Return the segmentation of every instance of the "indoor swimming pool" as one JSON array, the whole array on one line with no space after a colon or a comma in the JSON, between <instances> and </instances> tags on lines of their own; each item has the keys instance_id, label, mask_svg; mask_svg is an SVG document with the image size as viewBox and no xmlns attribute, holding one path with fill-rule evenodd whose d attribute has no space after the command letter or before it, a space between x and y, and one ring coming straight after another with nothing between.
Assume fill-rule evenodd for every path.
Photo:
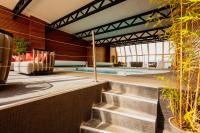
<instances>
[{"instance_id":1,"label":"indoor swimming pool","mask_svg":"<svg viewBox=\"0 0 200 133\"><path fill-rule=\"evenodd\" d=\"M97 73L100 74L118 75L124 76L131 75L138 75L153 74L158 74L170 72L169 70L162 70L148 69L144 69L128 68L106 68L108 67L104 68L104 67L102 68L97 68ZM68 71L81 72L85 72L89 73L94 72L94 69L91 67L78 67L74 68L64 68L64 71Z\"/></svg>"}]
</instances>

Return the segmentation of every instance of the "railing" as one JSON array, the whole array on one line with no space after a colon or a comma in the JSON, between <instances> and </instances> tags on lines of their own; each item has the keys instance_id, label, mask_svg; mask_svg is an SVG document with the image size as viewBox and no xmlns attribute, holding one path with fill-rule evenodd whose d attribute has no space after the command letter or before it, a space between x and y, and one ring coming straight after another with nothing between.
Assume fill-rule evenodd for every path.
<instances>
[{"instance_id":1,"label":"railing","mask_svg":"<svg viewBox=\"0 0 200 133\"><path fill-rule=\"evenodd\" d=\"M92 33L92 38L93 52L93 62L94 74L94 78L95 82L99 81L97 79L97 75L96 62L96 54L95 41L95 35L93 30Z\"/></svg>"}]
</instances>

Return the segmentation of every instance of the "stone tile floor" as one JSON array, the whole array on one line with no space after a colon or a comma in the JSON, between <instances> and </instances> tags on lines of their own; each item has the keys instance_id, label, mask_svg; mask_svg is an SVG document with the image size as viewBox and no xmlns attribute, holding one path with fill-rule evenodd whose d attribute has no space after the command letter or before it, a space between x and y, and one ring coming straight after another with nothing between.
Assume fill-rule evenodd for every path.
<instances>
[{"instance_id":1,"label":"stone tile floor","mask_svg":"<svg viewBox=\"0 0 200 133\"><path fill-rule=\"evenodd\" d=\"M0 85L0 108L4 105L6 105L17 102L40 97L49 95L53 95L57 93L61 93L74 90L79 89L90 86L97 84L96 83L92 81L94 80L84 76L75 76L63 75L56 73L48 75L39 75L35 76L25 75L19 74L11 71L8 78L7 83L4 85Z\"/></svg>"}]
</instances>

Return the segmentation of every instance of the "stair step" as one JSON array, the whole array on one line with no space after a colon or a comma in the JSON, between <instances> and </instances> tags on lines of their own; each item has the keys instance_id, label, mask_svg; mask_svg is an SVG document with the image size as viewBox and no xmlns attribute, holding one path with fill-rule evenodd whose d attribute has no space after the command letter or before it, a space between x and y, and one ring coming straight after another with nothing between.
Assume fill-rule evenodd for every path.
<instances>
[{"instance_id":1,"label":"stair step","mask_svg":"<svg viewBox=\"0 0 200 133\"><path fill-rule=\"evenodd\" d=\"M93 118L95 119L99 119L104 122L109 123L123 127L133 130L138 130L143 132L154 133L155 133L156 124L156 116L151 115L146 113L138 112L140 111L135 111L128 109L107 104L102 104L96 105L93 107Z\"/></svg>"},{"instance_id":2,"label":"stair step","mask_svg":"<svg viewBox=\"0 0 200 133\"><path fill-rule=\"evenodd\" d=\"M107 90L115 90L120 92L121 93L126 93L130 94L144 97L152 99L158 99L158 90L160 89L151 87L137 85L129 84L122 83L116 82L109 82L109 85Z\"/></svg>"},{"instance_id":3,"label":"stair step","mask_svg":"<svg viewBox=\"0 0 200 133\"><path fill-rule=\"evenodd\" d=\"M87 122L82 123L81 128L80 126L81 130L81 133L142 133L142 132L130 130L131 129L126 129L126 128L115 125L108 123L106 123L96 119L93 119Z\"/></svg>"},{"instance_id":4,"label":"stair step","mask_svg":"<svg viewBox=\"0 0 200 133\"><path fill-rule=\"evenodd\" d=\"M121 93L120 91L114 90L109 90L111 91L106 91L102 93L102 101L108 104L125 108L132 110L140 111L146 113L157 116L157 105L158 101L157 99L153 99L139 96L131 95L133 94Z\"/></svg>"}]
</instances>

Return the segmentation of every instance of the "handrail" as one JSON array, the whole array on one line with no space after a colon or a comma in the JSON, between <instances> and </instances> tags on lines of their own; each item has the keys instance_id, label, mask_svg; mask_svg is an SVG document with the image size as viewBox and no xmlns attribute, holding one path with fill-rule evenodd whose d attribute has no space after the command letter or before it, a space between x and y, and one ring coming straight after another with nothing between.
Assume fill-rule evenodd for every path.
<instances>
[{"instance_id":1,"label":"handrail","mask_svg":"<svg viewBox=\"0 0 200 133\"><path fill-rule=\"evenodd\" d=\"M93 52L93 64L94 72L94 76L95 82L99 82L97 80L97 76L96 63L96 55L95 42L95 38L94 31L92 31L92 38Z\"/></svg>"}]
</instances>

